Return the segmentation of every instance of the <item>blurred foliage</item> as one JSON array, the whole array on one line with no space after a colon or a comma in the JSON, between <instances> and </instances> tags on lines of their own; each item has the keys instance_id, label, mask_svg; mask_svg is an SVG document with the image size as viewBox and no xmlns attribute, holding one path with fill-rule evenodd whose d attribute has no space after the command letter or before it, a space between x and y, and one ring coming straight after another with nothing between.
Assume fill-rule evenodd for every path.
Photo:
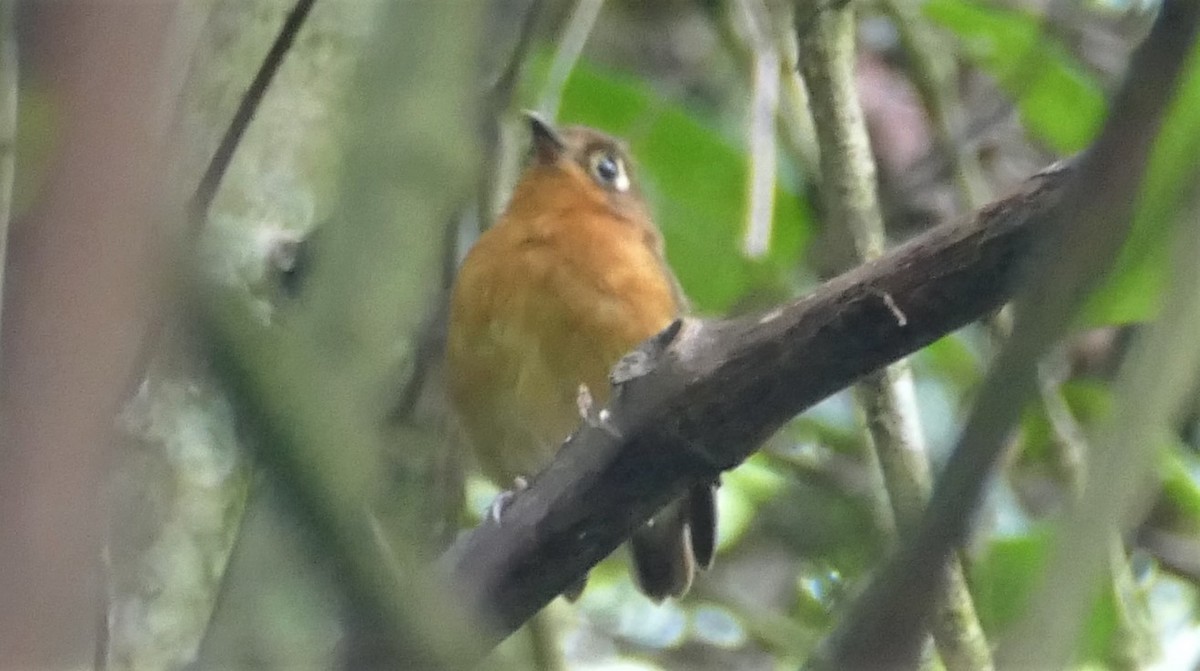
<instances>
[{"instance_id":1,"label":"blurred foliage","mask_svg":"<svg viewBox=\"0 0 1200 671\"><path fill-rule=\"evenodd\" d=\"M1091 141L1105 116L1104 93L1046 28L1045 19L1037 15L960 0L932 0L924 5L925 14L934 21L954 32L963 51L994 77L1015 102L1026 129L1057 152L1069 153L1081 150Z\"/></svg>"},{"instance_id":2,"label":"blurred foliage","mask_svg":"<svg viewBox=\"0 0 1200 671\"><path fill-rule=\"evenodd\" d=\"M932 0L924 5L926 15L955 34L963 51L996 79L1015 101L1026 129L1062 155L1082 150L1093 137L1105 115L1103 87L1090 76L1055 37L1043 16L959 0ZM1192 181L1200 160L1200 64L1194 54L1187 76L1159 137L1137 211L1134 231L1105 287L1093 296L1083 318L1088 325L1129 323L1149 319L1156 313L1166 266L1169 224L1194 189Z\"/></svg>"},{"instance_id":3,"label":"blurred foliage","mask_svg":"<svg viewBox=\"0 0 1200 671\"><path fill-rule=\"evenodd\" d=\"M1051 545L1051 536L1046 528L1039 527L1030 533L994 540L972 567L972 590L981 620L990 636L1001 635L1007 626L1016 624L1023 615L1030 595L1038 585ZM1079 662L1094 663L1103 668L1108 668L1113 660L1114 640L1118 627L1119 597L1110 584L1103 589L1089 615L1079 649Z\"/></svg>"},{"instance_id":4,"label":"blurred foliage","mask_svg":"<svg viewBox=\"0 0 1200 671\"><path fill-rule=\"evenodd\" d=\"M1168 265L1171 223L1196 193L1195 177L1200 161L1200 50L1193 53L1187 74L1157 139L1146 180L1135 216L1133 232L1105 286L1093 296L1084 316L1088 324L1117 324L1151 319L1157 312Z\"/></svg>"},{"instance_id":5,"label":"blurred foliage","mask_svg":"<svg viewBox=\"0 0 1200 671\"><path fill-rule=\"evenodd\" d=\"M1200 476L1200 457L1177 442L1164 452L1162 471L1162 493L1149 518L1157 526L1162 526L1180 533L1185 533L1200 541Z\"/></svg>"},{"instance_id":6,"label":"blurred foliage","mask_svg":"<svg viewBox=\"0 0 1200 671\"><path fill-rule=\"evenodd\" d=\"M1039 464L1053 461L1060 450L1062 438L1046 410L1045 404L1039 401L1029 403L1021 425L1021 449L1020 460ZM1111 397L1108 387L1096 380L1076 379L1063 384L1059 389L1069 410L1076 421L1092 425L1107 414L1111 408ZM1066 473L1058 473L1057 476L1064 484L1070 475Z\"/></svg>"}]
</instances>

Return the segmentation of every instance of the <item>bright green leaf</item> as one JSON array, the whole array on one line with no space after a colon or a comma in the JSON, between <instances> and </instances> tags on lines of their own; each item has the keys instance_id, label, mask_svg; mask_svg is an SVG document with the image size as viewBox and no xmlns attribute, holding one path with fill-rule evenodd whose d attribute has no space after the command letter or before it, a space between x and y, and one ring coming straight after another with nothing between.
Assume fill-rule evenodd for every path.
<instances>
[{"instance_id":1,"label":"bright green leaf","mask_svg":"<svg viewBox=\"0 0 1200 671\"><path fill-rule=\"evenodd\" d=\"M1164 450L1164 456L1160 470L1162 481L1162 490L1150 516L1151 523L1157 527L1164 527L1176 533L1200 536L1200 460L1180 447Z\"/></svg>"}]
</instances>

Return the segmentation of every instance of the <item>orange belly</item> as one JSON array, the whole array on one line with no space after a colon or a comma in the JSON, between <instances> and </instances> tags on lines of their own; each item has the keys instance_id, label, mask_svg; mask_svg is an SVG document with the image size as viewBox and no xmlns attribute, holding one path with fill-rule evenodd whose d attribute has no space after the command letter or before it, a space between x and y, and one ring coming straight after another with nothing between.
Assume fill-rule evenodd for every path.
<instances>
[{"instance_id":1,"label":"orange belly","mask_svg":"<svg viewBox=\"0 0 1200 671\"><path fill-rule=\"evenodd\" d=\"M638 229L582 213L546 236L505 221L483 235L465 260L454 289L447 347L450 395L457 416L484 474L504 488L517 476L531 476L544 467L580 420L576 400L580 384L586 385L598 403L606 403L609 391L608 372L621 356L668 325L680 310L669 272Z\"/></svg>"}]
</instances>

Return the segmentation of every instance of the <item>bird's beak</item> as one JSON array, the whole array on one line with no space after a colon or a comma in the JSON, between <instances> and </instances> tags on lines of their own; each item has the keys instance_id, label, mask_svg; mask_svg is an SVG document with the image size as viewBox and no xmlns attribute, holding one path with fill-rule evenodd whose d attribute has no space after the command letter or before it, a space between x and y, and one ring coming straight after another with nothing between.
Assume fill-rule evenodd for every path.
<instances>
[{"instance_id":1,"label":"bird's beak","mask_svg":"<svg viewBox=\"0 0 1200 671\"><path fill-rule=\"evenodd\" d=\"M525 111L524 114L529 123L532 136L532 148L539 162L546 163L553 163L561 156L565 149L565 142L553 126L538 113L534 111Z\"/></svg>"}]
</instances>

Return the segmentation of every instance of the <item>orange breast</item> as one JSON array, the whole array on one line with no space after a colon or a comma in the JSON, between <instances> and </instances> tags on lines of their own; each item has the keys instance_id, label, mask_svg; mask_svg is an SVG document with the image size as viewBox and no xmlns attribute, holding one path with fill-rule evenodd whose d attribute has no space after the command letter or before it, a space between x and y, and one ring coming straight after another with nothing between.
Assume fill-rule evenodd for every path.
<instances>
[{"instance_id":1,"label":"orange breast","mask_svg":"<svg viewBox=\"0 0 1200 671\"><path fill-rule=\"evenodd\" d=\"M514 207L498 225L484 234L465 259L453 291L447 350L450 398L483 471L500 486L509 486L516 475L532 475L545 466L579 419L575 398L580 384L586 384L598 403L608 400L608 372L621 356L668 325L680 310L667 267L651 245L646 226L616 219L596 207L556 208L542 204L537 215L529 216Z\"/></svg>"}]
</instances>

